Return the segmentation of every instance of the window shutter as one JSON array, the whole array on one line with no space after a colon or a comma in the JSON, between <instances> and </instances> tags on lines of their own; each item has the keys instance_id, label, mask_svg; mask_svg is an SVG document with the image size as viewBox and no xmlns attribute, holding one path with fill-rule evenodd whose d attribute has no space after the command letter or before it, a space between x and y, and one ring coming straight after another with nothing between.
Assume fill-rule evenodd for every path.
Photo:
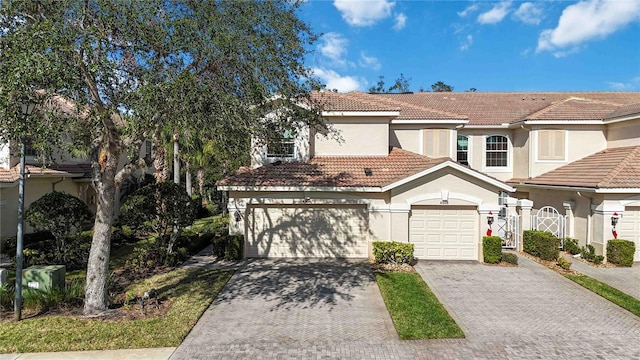
<instances>
[{"instance_id":1,"label":"window shutter","mask_svg":"<svg viewBox=\"0 0 640 360\"><path fill-rule=\"evenodd\" d=\"M565 156L565 130L538 130L538 160L564 160Z\"/></svg>"},{"instance_id":2,"label":"window shutter","mask_svg":"<svg viewBox=\"0 0 640 360\"><path fill-rule=\"evenodd\" d=\"M425 129L423 138L424 142L423 149L424 147L424 155L431 157L450 157L450 130L446 129Z\"/></svg>"}]
</instances>

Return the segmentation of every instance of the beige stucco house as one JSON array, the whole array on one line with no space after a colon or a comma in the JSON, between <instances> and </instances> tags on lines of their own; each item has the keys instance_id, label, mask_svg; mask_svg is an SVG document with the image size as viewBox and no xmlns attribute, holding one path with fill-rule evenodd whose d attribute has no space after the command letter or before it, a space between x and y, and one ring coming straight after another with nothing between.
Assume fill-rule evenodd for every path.
<instances>
[{"instance_id":1,"label":"beige stucco house","mask_svg":"<svg viewBox=\"0 0 640 360\"><path fill-rule=\"evenodd\" d=\"M639 250L635 259L640 262L640 93L596 92L557 93L427 93L381 94L319 92L314 97L323 103L322 113L328 125L339 134L338 138L308 129L301 129L265 144L255 141L252 151L252 165L219 182L218 189L229 192L230 233L245 235L247 257L366 257L374 240L393 240L415 244L415 257L422 259L482 260L481 239L489 230L503 238L505 247L519 247L521 231L532 228L552 231L560 237L577 238L582 245L592 244L600 254L615 231L618 237L635 241ZM619 222L612 227L612 216Z\"/></svg>"}]
</instances>

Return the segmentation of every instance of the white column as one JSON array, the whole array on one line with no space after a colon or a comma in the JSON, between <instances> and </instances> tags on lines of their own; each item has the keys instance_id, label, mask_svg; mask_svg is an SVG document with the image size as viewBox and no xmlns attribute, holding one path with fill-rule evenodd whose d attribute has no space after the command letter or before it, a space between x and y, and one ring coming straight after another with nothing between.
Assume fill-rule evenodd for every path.
<instances>
[{"instance_id":1,"label":"white column","mask_svg":"<svg viewBox=\"0 0 640 360\"><path fill-rule=\"evenodd\" d=\"M519 239L517 250L522 251L523 245L523 232L526 230L530 230L532 226L531 221L531 212L533 205L533 201L526 199L521 199L517 201L517 206L519 209L520 220Z\"/></svg>"},{"instance_id":2,"label":"white column","mask_svg":"<svg viewBox=\"0 0 640 360\"><path fill-rule=\"evenodd\" d=\"M563 201L563 206L565 210L566 217L565 228L565 237L572 238L576 237L575 236L574 224L575 218L574 213L575 205L575 201Z\"/></svg>"}]
</instances>

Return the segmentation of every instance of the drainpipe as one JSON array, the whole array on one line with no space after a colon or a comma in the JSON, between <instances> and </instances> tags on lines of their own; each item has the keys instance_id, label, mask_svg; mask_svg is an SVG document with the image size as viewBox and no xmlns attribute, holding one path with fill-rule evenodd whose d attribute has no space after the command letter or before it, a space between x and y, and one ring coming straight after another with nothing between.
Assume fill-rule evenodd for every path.
<instances>
[{"instance_id":1,"label":"drainpipe","mask_svg":"<svg viewBox=\"0 0 640 360\"><path fill-rule=\"evenodd\" d=\"M57 190L55 190L55 185L63 181L64 181L65 178L63 177L58 181L52 182L52 192Z\"/></svg>"},{"instance_id":2,"label":"drainpipe","mask_svg":"<svg viewBox=\"0 0 640 360\"><path fill-rule=\"evenodd\" d=\"M591 241L591 233L592 213L592 197L589 197L582 194L578 190L577 194L580 198L581 197L589 199L589 204L587 218L586 240L586 245L589 245Z\"/></svg>"}]
</instances>

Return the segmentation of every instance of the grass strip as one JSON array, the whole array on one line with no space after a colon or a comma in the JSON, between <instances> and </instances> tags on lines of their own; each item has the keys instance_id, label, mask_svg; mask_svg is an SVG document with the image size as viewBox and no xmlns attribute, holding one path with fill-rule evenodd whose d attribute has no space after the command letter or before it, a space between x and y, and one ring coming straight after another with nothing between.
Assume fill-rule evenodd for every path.
<instances>
[{"instance_id":1,"label":"grass strip","mask_svg":"<svg viewBox=\"0 0 640 360\"><path fill-rule=\"evenodd\" d=\"M161 296L171 299L172 305L166 315L152 318L128 321L120 321L80 319L64 316L43 316L18 322L0 321L0 353L69 351L115 349L159 347L173 347L178 346L232 275L234 271L210 269L178 269L167 273L158 275L131 285L126 291L139 294L151 288L156 288Z\"/></svg>"},{"instance_id":2,"label":"grass strip","mask_svg":"<svg viewBox=\"0 0 640 360\"><path fill-rule=\"evenodd\" d=\"M404 340L422 339L463 338L464 334L423 280L418 273L384 272L375 274L380 289L387 308L390 314L399 337Z\"/></svg>"},{"instance_id":3,"label":"grass strip","mask_svg":"<svg viewBox=\"0 0 640 360\"><path fill-rule=\"evenodd\" d=\"M568 274L564 276L589 290L599 295L621 307L640 317L640 300L637 299L617 289L595 279L586 275L572 275Z\"/></svg>"}]
</instances>

